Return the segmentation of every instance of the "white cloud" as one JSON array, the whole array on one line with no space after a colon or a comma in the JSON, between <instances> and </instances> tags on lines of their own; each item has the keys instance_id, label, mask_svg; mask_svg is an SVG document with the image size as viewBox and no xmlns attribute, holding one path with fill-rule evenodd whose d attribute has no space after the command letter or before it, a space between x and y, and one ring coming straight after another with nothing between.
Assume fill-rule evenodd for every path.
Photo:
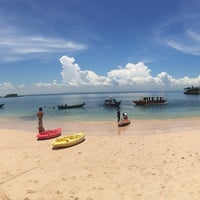
<instances>
[{"instance_id":1,"label":"white cloud","mask_svg":"<svg viewBox=\"0 0 200 200\"><path fill-rule=\"evenodd\" d=\"M195 85L200 84L200 77L195 78L183 77L185 78L177 79L173 78L173 77L165 72L160 72L157 76L153 77L151 74L151 69L142 62L136 63L138 64L129 63L124 67L120 67L116 69L109 71L106 76L98 76L95 72L86 70L82 71L78 64L76 63L73 57L64 56L59 59L62 65L62 70L61 74L63 81L63 85L67 87L72 86L76 87L93 86L102 86L102 90L104 90L105 86L109 86L110 88L115 87L124 87L131 88L127 86L136 86L138 90L142 89L151 90L155 88L176 89L180 89L188 85L194 84Z\"/></svg>"},{"instance_id":2,"label":"white cloud","mask_svg":"<svg viewBox=\"0 0 200 200\"><path fill-rule=\"evenodd\" d=\"M155 84L164 85L166 86L174 83L174 79L169 75L165 72L161 72L161 73L157 75L158 76L154 78Z\"/></svg>"},{"instance_id":3,"label":"white cloud","mask_svg":"<svg viewBox=\"0 0 200 200\"><path fill-rule=\"evenodd\" d=\"M67 52L71 51L70 52L82 50L86 49L87 47L86 45L77 43L72 41L65 40L58 38L49 37L35 36L31 36L23 34L17 33L19 32L8 29L10 30L5 29L7 30L0 30L0 60L3 62L12 62L27 59L28 55L32 56L34 55L43 53L44 54L48 53Z\"/></svg>"},{"instance_id":4,"label":"white cloud","mask_svg":"<svg viewBox=\"0 0 200 200\"><path fill-rule=\"evenodd\" d=\"M78 64L74 63L75 61L75 59L73 57L63 56L60 59L60 61L62 65L62 70L61 74L63 81L64 84L70 86L81 86L86 85L90 86L101 85L109 85L109 83L106 77L100 76L95 73L96 72L86 70L84 71L81 70Z\"/></svg>"},{"instance_id":5,"label":"white cloud","mask_svg":"<svg viewBox=\"0 0 200 200\"><path fill-rule=\"evenodd\" d=\"M119 67L121 68L117 69L111 71L107 74L110 81L111 82L120 85L130 85L143 83L148 82L152 79L150 72L151 70L146 66L145 66L143 62L140 62L136 64L129 63L124 67Z\"/></svg>"},{"instance_id":6,"label":"white cloud","mask_svg":"<svg viewBox=\"0 0 200 200\"><path fill-rule=\"evenodd\" d=\"M162 72L153 77L151 74L151 69L142 62L138 62L137 64L129 63L123 67L122 66L117 69L112 70L107 73L106 76L101 76L92 71L85 70L81 70L80 66L76 63L74 57L69 57L65 55L60 58L60 62L62 66L61 74L62 82L58 82L54 80L50 83L37 83L29 87L22 85L15 86L11 83L7 82L0 84L0 88L2 93L18 92L26 94L30 93L44 93L67 92L83 92L92 91L90 92L99 91L122 91L120 90L128 91L151 90L175 90L179 89L183 90L184 87L191 86L200 86L200 76L191 78L187 76L179 79L173 77L165 72Z\"/></svg>"},{"instance_id":7,"label":"white cloud","mask_svg":"<svg viewBox=\"0 0 200 200\"><path fill-rule=\"evenodd\" d=\"M0 87L1 95L7 94L7 92L10 93L15 91L15 87L12 83L8 82L2 82L4 83L0 83Z\"/></svg>"},{"instance_id":8,"label":"white cloud","mask_svg":"<svg viewBox=\"0 0 200 200\"><path fill-rule=\"evenodd\" d=\"M195 55L200 55L200 45L199 47L200 43L199 42L187 44L183 42L181 43L182 42L178 42L171 40L167 41L166 40L166 45L167 45L172 48L182 52L186 54Z\"/></svg>"},{"instance_id":9,"label":"white cloud","mask_svg":"<svg viewBox=\"0 0 200 200\"><path fill-rule=\"evenodd\" d=\"M12 83L8 82L2 82L4 83L0 83L0 88L5 90L8 89L14 89L14 85Z\"/></svg>"},{"instance_id":10,"label":"white cloud","mask_svg":"<svg viewBox=\"0 0 200 200\"><path fill-rule=\"evenodd\" d=\"M200 15L199 11L200 5L198 0L190 1L183 1L177 2L176 9L176 13L175 11L172 15L168 15L160 21L157 25L154 30L155 38L159 45L163 45L171 48L182 53L192 55L200 55L200 29L199 25L200 21Z\"/></svg>"},{"instance_id":11,"label":"white cloud","mask_svg":"<svg viewBox=\"0 0 200 200\"><path fill-rule=\"evenodd\" d=\"M25 87L25 85L23 84L16 86L20 89L24 89Z\"/></svg>"},{"instance_id":12,"label":"white cloud","mask_svg":"<svg viewBox=\"0 0 200 200\"><path fill-rule=\"evenodd\" d=\"M24 84L18 85L14 85L13 83L9 82L2 82L4 83L0 83L0 87L1 95L5 95L11 93L16 93L16 91L21 92L23 93L26 88Z\"/></svg>"},{"instance_id":13,"label":"white cloud","mask_svg":"<svg viewBox=\"0 0 200 200\"><path fill-rule=\"evenodd\" d=\"M92 86L101 86L103 91L107 87L113 88L117 86L119 87L130 86L136 86L138 90L142 89L151 90L155 88L166 89L181 89L186 86L191 85L200 85L200 76L196 78L192 78L186 77L180 79L176 79L171 76L165 72L160 72L157 76L153 77L151 74L151 69L142 62L136 63L138 64L129 63L124 67L120 67L116 69L109 71L106 76L98 76L95 72L86 70L84 72L75 61L74 57L63 56L59 59L62 65L62 70L61 75L63 80L62 84L67 87L72 86L77 87Z\"/></svg>"}]
</instances>

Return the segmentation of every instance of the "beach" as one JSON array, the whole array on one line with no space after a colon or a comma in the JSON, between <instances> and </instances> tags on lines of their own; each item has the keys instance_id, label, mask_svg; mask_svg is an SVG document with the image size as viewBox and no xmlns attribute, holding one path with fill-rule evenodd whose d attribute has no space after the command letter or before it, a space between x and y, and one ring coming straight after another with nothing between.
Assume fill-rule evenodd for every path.
<instances>
[{"instance_id":1,"label":"beach","mask_svg":"<svg viewBox=\"0 0 200 200\"><path fill-rule=\"evenodd\" d=\"M200 196L200 143L199 124L200 118L184 118L186 119L152 120L132 120L129 126L118 128L115 121L99 122L63 122L57 123L49 122L45 122L45 128L62 127L62 135L78 132L84 132L86 136L85 141L73 147L56 150L52 150L51 140L37 141L36 136L37 133L35 121L8 121L0 120L1 127L0 132L0 150L1 157L0 174L1 178L0 183L0 199L5 200L64 200L106 200L110 199L121 200L160 200L164 199L169 200L199 200Z\"/></svg>"}]
</instances>

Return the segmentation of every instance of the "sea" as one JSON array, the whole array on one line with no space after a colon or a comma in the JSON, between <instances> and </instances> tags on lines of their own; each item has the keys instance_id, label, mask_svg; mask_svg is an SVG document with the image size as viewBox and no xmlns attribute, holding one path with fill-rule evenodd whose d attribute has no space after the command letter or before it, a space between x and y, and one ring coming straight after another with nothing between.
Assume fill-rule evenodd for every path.
<instances>
[{"instance_id":1,"label":"sea","mask_svg":"<svg viewBox=\"0 0 200 200\"><path fill-rule=\"evenodd\" d=\"M154 92L125 92L105 93L101 92L95 93L77 93L55 94L26 95L8 98L0 98L0 103L5 103L4 107L0 109L0 119L10 119L35 120L37 119L36 115L39 107L43 107L44 115L45 119L54 120L83 121L92 121L96 122L109 121L116 121L117 117L116 108L103 107L103 103L106 98L112 97L121 100L121 108L120 106L121 113L126 112L130 119L142 120L155 119L178 119L185 118L200 117L200 95L187 95L182 92L184 91ZM163 105L136 106L133 101L145 96L161 96L167 99L167 104ZM70 105L82 103L85 102L85 106L81 108L61 110L57 109L57 105L66 104Z\"/></svg>"}]
</instances>

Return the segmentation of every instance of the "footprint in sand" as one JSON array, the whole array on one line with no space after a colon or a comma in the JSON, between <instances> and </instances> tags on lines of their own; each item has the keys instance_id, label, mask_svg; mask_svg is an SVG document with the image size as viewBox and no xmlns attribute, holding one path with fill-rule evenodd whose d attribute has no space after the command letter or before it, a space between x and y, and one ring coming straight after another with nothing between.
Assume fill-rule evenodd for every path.
<instances>
[{"instance_id":1,"label":"footprint in sand","mask_svg":"<svg viewBox=\"0 0 200 200\"><path fill-rule=\"evenodd\" d=\"M29 180L29 182L38 183L38 181L36 180Z\"/></svg>"},{"instance_id":2,"label":"footprint in sand","mask_svg":"<svg viewBox=\"0 0 200 200\"><path fill-rule=\"evenodd\" d=\"M27 190L26 193L28 194L37 192L32 190Z\"/></svg>"},{"instance_id":3,"label":"footprint in sand","mask_svg":"<svg viewBox=\"0 0 200 200\"><path fill-rule=\"evenodd\" d=\"M1 196L0 194L0 199L3 200L11 200L6 194L2 194Z\"/></svg>"}]
</instances>

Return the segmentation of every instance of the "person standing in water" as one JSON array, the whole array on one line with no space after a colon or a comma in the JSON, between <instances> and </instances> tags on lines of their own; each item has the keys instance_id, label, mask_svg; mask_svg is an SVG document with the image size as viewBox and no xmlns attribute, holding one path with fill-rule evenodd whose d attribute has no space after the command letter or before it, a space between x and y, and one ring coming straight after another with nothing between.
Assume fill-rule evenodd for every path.
<instances>
[{"instance_id":1,"label":"person standing in water","mask_svg":"<svg viewBox=\"0 0 200 200\"><path fill-rule=\"evenodd\" d=\"M38 127L39 133L44 131L45 130L43 126L43 114L44 116L42 107L40 107L37 114L38 120Z\"/></svg>"},{"instance_id":2,"label":"person standing in water","mask_svg":"<svg viewBox=\"0 0 200 200\"><path fill-rule=\"evenodd\" d=\"M118 106L117 110L117 114L118 122L120 121L121 113L120 112L120 108Z\"/></svg>"}]
</instances>

